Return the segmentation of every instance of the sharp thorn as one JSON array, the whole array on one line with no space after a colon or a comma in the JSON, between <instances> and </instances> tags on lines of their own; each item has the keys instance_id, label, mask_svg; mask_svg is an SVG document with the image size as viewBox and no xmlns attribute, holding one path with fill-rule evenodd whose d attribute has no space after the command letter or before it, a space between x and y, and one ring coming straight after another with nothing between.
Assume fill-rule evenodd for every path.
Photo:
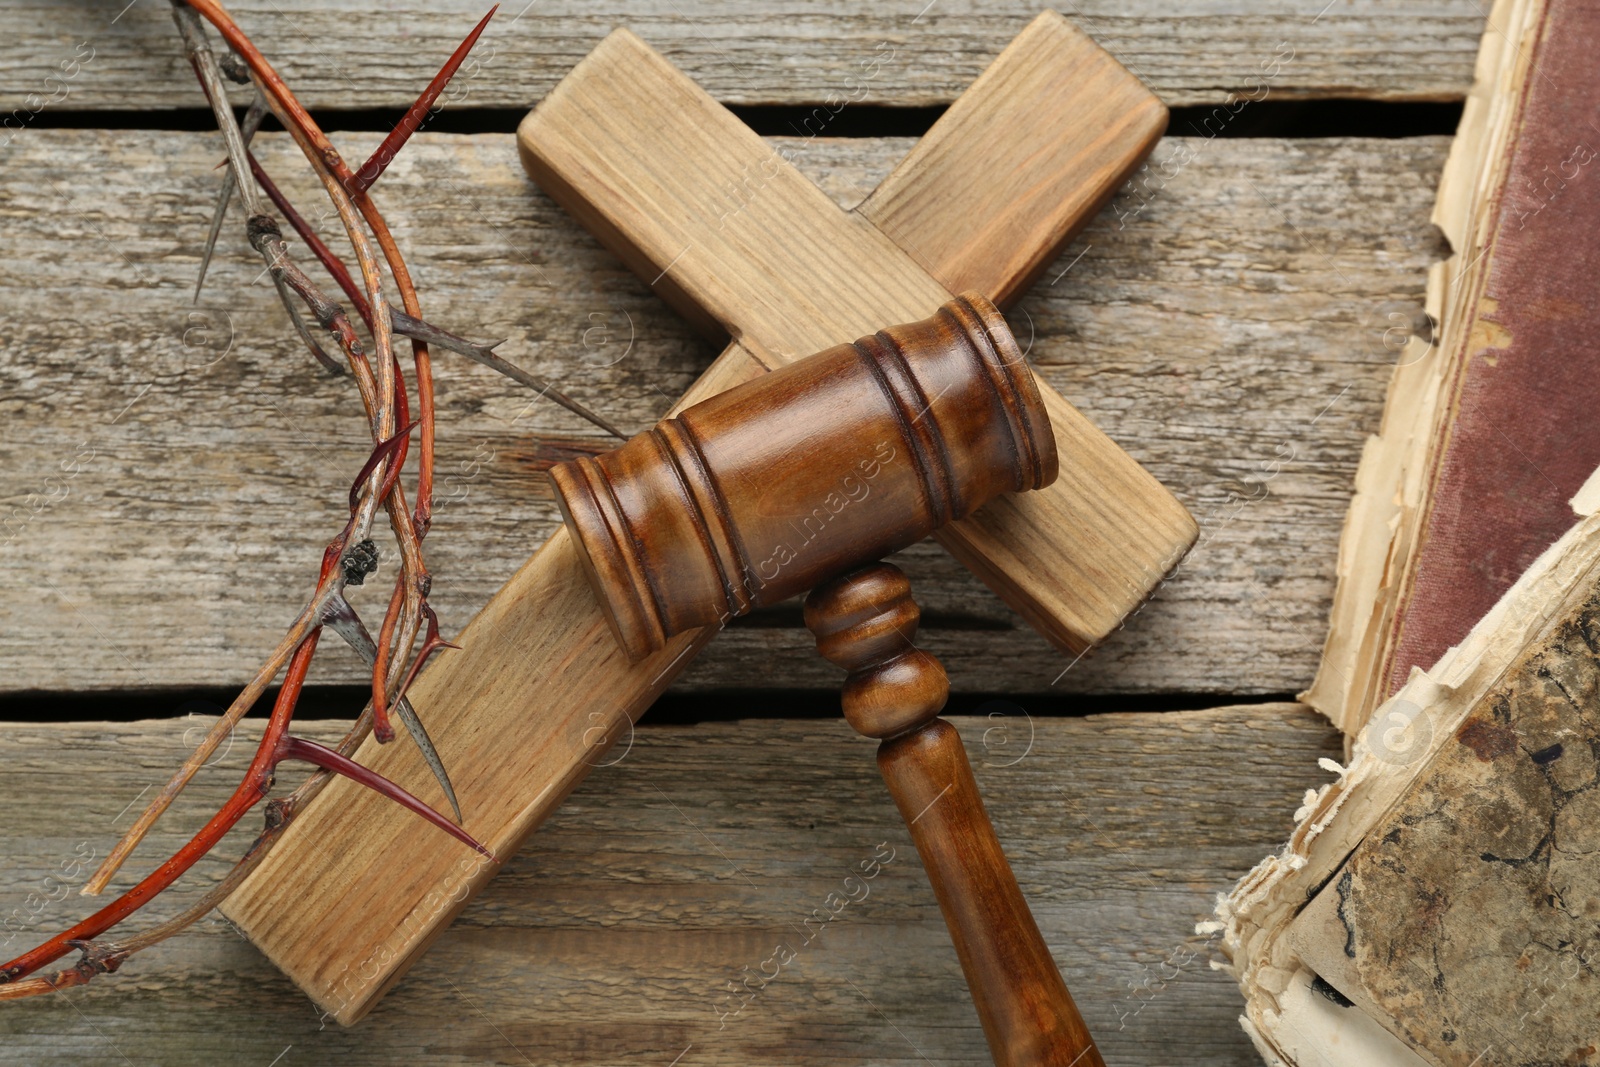
<instances>
[{"instance_id":1,"label":"sharp thorn","mask_svg":"<svg viewBox=\"0 0 1600 1067\"><path fill-rule=\"evenodd\" d=\"M495 4L461 43L395 127L363 165L346 182L347 189L359 196L374 184L422 123L424 115L428 112L467 56L499 6Z\"/></svg>"},{"instance_id":2,"label":"sharp thorn","mask_svg":"<svg viewBox=\"0 0 1600 1067\"><path fill-rule=\"evenodd\" d=\"M286 282L275 273L271 277L281 302L290 318L297 334L322 366L332 375L342 375L347 372L338 362L328 355L306 324L297 307Z\"/></svg>"},{"instance_id":3,"label":"sharp thorn","mask_svg":"<svg viewBox=\"0 0 1600 1067\"><path fill-rule=\"evenodd\" d=\"M443 762L413 706L405 696L400 696L395 703L396 711L443 791L453 811L456 823L460 824L464 821L457 797Z\"/></svg>"},{"instance_id":4,"label":"sharp thorn","mask_svg":"<svg viewBox=\"0 0 1600 1067\"><path fill-rule=\"evenodd\" d=\"M346 641L370 669L376 661L376 643L356 612L345 597L339 595L330 598L321 615L322 622ZM463 821L459 803L446 769L418 715L402 689L395 702L395 711L417 744L452 808L458 823ZM439 645L448 645L440 640Z\"/></svg>"},{"instance_id":5,"label":"sharp thorn","mask_svg":"<svg viewBox=\"0 0 1600 1067\"><path fill-rule=\"evenodd\" d=\"M466 356L548 397L556 403L620 440L627 440L628 436L606 419L554 388L552 384L526 371L495 353L492 348L505 341L499 341L492 345L477 344L425 321L413 317L390 305L391 326L395 332Z\"/></svg>"},{"instance_id":6,"label":"sharp thorn","mask_svg":"<svg viewBox=\"0 0 1600 1067\"><path fill-rule=\"evenodd\" d=\"M219 235L234 188L233 174L230 169L224 176L222 186L215 206L211 225L202 258L193 298L194 302L198 302Z\"/></svg>"},{"instance_id":7,"label":"sharp thorn","mask_svg":"<svg viewBox=\"0 0 1600 1067\"><path fill-rule=\"evenodd\" d=\"M330 748L305 739L286 734L280 742L276 756L278 762L291 759L305 762L347 778L392 800L423 818L469 846L493 862L499 862L495 855L465 830L394 782Z\"/></svg>"},{"instance_id":8,"label":"sharp thorn","mask_svg":"<svg viewBox=\"0 0 1600 1067\"><path fill-rule=\"evenodd\" d=\"M349 496L350 507L353 512L359 504L361 488L376 467L403 444L420 423L415 420L400 429L391 437L377 444L352 484Z\"/></svg>"},{"instance_id":9,"label":"sharp thorn","mask_svg":"<svg viewBox=\"0 0 1600 1067\"><path fill-rule=\"evenodd\" d=\"M194 300L197 304L234 188L234 174L230 168L225 174L216 205L195 288ZM241 129L242 139L247 146L259 127L266 112L264 102L258 97L252 102ZM218 169L228 166L229 162L226 158L218 165Z\"/></svg>"}]
</instances>

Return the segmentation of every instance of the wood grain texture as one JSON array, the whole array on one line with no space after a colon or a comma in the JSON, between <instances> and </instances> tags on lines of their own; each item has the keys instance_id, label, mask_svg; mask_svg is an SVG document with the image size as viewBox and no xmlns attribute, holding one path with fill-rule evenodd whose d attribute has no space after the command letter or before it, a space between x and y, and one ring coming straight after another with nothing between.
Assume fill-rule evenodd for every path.
<instances>
[{"instance_id":1,"label":"wood grain texture","mask_svg":"<svg viewBox=\"0 0 1600 1067\"><path fill-rule=\"evenodd\" d=\"M1021 342L1044 377L1178 494L1202 524L1201 542L1150 603L1094 653L1071 666L935 544L898 554L924 606L923 638L962 692L1289 692L1304 686L1314 671L1332 587L1335 548L1362 442L1377 425L1391 368L1383 335L1391 312L1420 309L1427 266L1443 252L1428 221L1447 140L1212 141L1172 137L1010 314ZM199 308L189 303L221 156L214 134L33 130L0 173L0 323L11 342L0 353L0 463L5 495L0 515L0 686L16 691L239 684L299 604L367 447L349 384L323 376L300 349L231 216ZM500 350L635 431L662 416L715 352L521 174L512 137L421 134L376 193L416 268L427 314L470 335L511 338ZM582 423L487 370L440 357L440 511L428 549L444 626L456 630L511 576L559 519L530 441L536 435L588 438ZM685 688L835 685L794 608L778 608L725 631L682 677ZM856 205L912 146L905 140L837 141L777 140L838 204ZM261 158L292 196L313 204L317 195L284 138L263 136ZM359 683L365 672L355 657L330 645L312 681ZM361 157L379 138L347 135L340 144Z\"/></svg>"},{"instance_id":2,"label":"wood grain texture","mask_svg":"<svg viewBox=\"0 0 1600 1067\"><path fill-rule=\"evenodd\" d=\"M967 87L997 51L1037 13L1040 4L1022 1L862 4L841 0L748 0L735 4L696 0L647 0L620 10L592 0L522 1L503 6L445 99L445 106L528 108L622 19L724 102L818 104L832 97L897 106L948 103ZM1229 91L1247 95L1258 85L1262 66L1287 40L1296 59L1272 85L1277 96L1462 99L1469 87L1485 10L1473 0L1306 0L1235 0L1174 4L1151 0L1076 0L1058 6L1173 105L1222 103ZM475 0L375 3L370 0L239 0L228 7L312 109L406 106L488 6ZM46 107L117 110L203 106L162 5L11 0L6 7L7 50L0 62L0 102L6 112L68 93ZM93 49L93 60L63 86L50 79L82 43ZM868 64L881 44L895 49L895 59L867 78Z\"/></svg>"},{"instance_id":3,"label":"wood grain texture","mask_svg":"<svg viewBox=\"0 0 1600 1067\"><path fill-rule=\"evenodd\" d=\"M848 672L840 694L845 718L859 734L884 739L877 752L878 767L912 838L943 914L996 1067L1105 1067L1023 895L985 810L964 744L955 728L937 716L948 696L948 678L938 661L913 645L919 614L903 571L881 561L846 573L813 589L805 599L805 620L825 658Z\"/></svg>"},{"instance_id":4,"label":"wood grain texture","mask_svg":"<svg viewBox=\"0 0 1600 1067\"><path fill-rule=\"evenodd\" d=\"M880 744L878 765L913 840L948 927L996 1067L1106 1067L1020 889L984 808L962 739L951 723L937 718L920 728Z\"/></svg>"},{"instance_id":5,"label":"wood grain texture","mask_svg":"<svg viewBox=\"0 0 1600 1067\"><path fill-rule=\"evenodd\" d=\"M1038 490L1058 477L1055 440L1032 374L999 310L975 290L950 300L920 322L895 325L811 356L686 408L609 452L559 463L549 472L565 519L610 627L631 658L641 658L678 633L709 626L791 599L846 570L881 559L968 515L1002 493Z\"/></svg>"},{"instance_id":6,"label":"wood grain texture","mask_svg":"<svg viewBox=\"0 0 1600 1067\"><path fill-rule=\"evenodd\" d=\"M984 1040L933 896L863 741L842 722L749 721L684 728L651 728L645 721L617 765L597 771L442 937L424 962L358 1028L321 1027L315 1007L219 919L132 961L119 976L61 996L8 1004L0 1016L0 1064L115 1062L191 1065L294 1063L390 1064L525 1063L576 1066L639 1062L697 1064L968 1064L984 1060ZM1339 755L1337 733L1296 705L1265 705L1187 713L1033 720L1032 750L1012 766L1029 736L1024 717L959 719L987 805L1037 917L1112 1067L1171 1065L1176 1049L1195 1067L1245 1067L1260 1062L1236 1022L1240 1002L1230 979L1207 968L1214 948L1191 928L1210 913L1212 898L1283 838L1286 817L1320 757ZM186 721L0 727L0 801L19 816L0 823L0 915L19 908L74 856L110 847L128 803L182 757ZM727 983L755 973L785 941L883 843L897 851L862 901L847 905L764 992L718 1030ZM170 847L212 807L241 771L255 730L242 730L227 755L204 774L134 864ZM26 932L79 915L88 901L73 892L48 904ZM195 892L191 887L159 902L170 914ZM222 874L221 861L201 866L196 886Z\"/></svg>"},{"instance_id":7,"label":"wood grain texture","mask_svg":"<svg viewBox=\"0 0 1600 1067\"><path fill-rule=\"evenodd\" d=\"M1126 143L1157 140L1168 124L1167 110L1148 88L1111 55L1058 13L1046 10L1005 48L1006 61L988 67L857 209L953 294L980 287L1000 308L1008 307L1035 282L1064 246L1098 212L1144 159L1129 160ZM935 176L952 171L977 176L965 183L939 182ZM1026 144L1025 165L1005 165Z\"/></svg>"},{"instance_id":8,"label":"wood grain texture","mask_svg":"<svg viewBox=\"0 0 1600 1067\"><path fill-rule=\"evenodd\" d=\"M521 158L535 180L690 320L729 334L751 350L784 364L893 324L919 321L952 296L942 274L953 270L978 291L1014 283L1019 259L1031 266L1095 208L1098 196L1040 203L1037 214L1056 223L1038 227L1008 186L987 180L1000 144L1013 144L1015 182L1057 181L1058 137L1119 158L1107 168L1119 175L1144 155L1160 129L1160 105L1080 34L1056 33L1060 17L1045 13L1028 28L994 65L1009 72L975 84L967 105L985 112L984 98L999 93L1050 102L1077 66L1099 67L1088 88L1144 103L1130 118L1108 116L1092 90L1071 114L1059 114L1042 146L1031 139L1033 125L995 129L987 156L935 151L908 159L898 184L931 188L921 209L892 216L899 238L932 254L921 263L878 229L870 201L859 214L842 212L792 164L636 36L622 29L607 37L519 126ZM1196 539L1195 523L1166 489L1043 382L1039 387L1064 461L1057 481L1039 491L999 498L980 512L934 535L1050 641L1076 655L1100 640L1138 606ZM1010 241L939 247L950 226L1002 226ZM958 114L952 130L931 131L943 141L965 126ZM978 185L960 198L939 193Z\"/></svg>"}]
</instances>

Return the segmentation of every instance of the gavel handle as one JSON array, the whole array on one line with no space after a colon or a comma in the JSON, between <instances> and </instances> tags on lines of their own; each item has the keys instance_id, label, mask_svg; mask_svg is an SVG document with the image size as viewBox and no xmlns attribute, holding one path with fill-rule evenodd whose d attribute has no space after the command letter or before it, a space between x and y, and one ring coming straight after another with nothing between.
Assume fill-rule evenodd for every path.
<instances>
[{"instance_id":1,"label":"gavel handle","mask_svg":"<svg viewBox=\"0 0 1600 1067\"><path fill-rule=\"evenodd\" d=\"M912 731L882 742L878 754L879 768L910 832L941 908L997 1066L1104 1067L1103 1062L1055 964L1006 859L982 803L964 746L955 728L938 718Z\"/></svg>"},{"instance_id":2,"label":"gavel handle","mask_svg":"<svg viewBox=\"0 0 1600 1067\"><path fill-rule=\"evenodd\" d=\"M845 716L859 733L881 739L878 765L921 857L952 938L995 1063L1001 1067L1105 1067L1045 943L1000 846L983 805L963 743L952 725L936 717L947 697L948 683L939 661L912 644L919 614L903 572L879 562L814 589L805 604L806 621L825 657L848 670L843 697Z\"/></svg>"}]
</instances>

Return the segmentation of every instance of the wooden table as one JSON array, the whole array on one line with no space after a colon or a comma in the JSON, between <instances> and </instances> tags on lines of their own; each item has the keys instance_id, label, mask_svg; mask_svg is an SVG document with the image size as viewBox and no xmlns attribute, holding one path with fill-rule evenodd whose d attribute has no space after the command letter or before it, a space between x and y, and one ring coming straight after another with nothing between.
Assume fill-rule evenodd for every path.
<instances>
[{"instance_id":1,"label":"wooden table","mask_svg":"<svg viewBox=\"0 0 1600 1067\"><path fill-rule=\"evenodd\" d=\"M1390 363L1382 332L1416 317L1428 264L1446 253L1428 218L1447 137L1387 138L1379 108L1369 138L1228 138L1227 93L1295 99L1461 100L1485 18L1473 0L1189 4L1121 0L1062 8L1181 110L1148 170L1065 254L1011 316L1043 375L1175 491L1201 522L1201 544L1152 602L1093 655L1068 663L933 544L901 554L924 606L924 643L948 664L991 816L1109 1064L1253 1064L1232 980L1209 969L1216 945L1192 930L1213 897L1286 836L1292 809L1340 746L1330 727L1287 699L1310 680L1326 624L1335 547L1363 437L1376 428ZM0 412L0 665L0 917L21 908L26 936L87 910L75 892L30 916L47 874L111 843L140 791L166 777L197 720L31 724L17 720L175 713L191 698L239 685L297 606L364 448L347 387L308 363L231 218L198 307L189 302L222 157L163 4L45 3L11 3L0 92L13 121L0 138ZM387 1000L357 1029L321 1028L313 1007L219 919L132 962L122 975L57 997L0 1007L0 1063L975 1063L985 1047L936 907L863 742L830 715L836 683L790 605L740 622L712 643L669 696L671 723L645 719L623 759L594 775ZM615 23L624 20L710 90L774 132L833 93L865 92L816 137L777 139L834 198L853 205L906 150L908 138L831 135L919 121L960 91L1030 17L1028 5L672 2L620 10L577 0L501 11L457 84L455 100L384 178L378 194L416 271L431 319L484 338L632 430L653 421L708 362L712 349L524 178L511 134L520 115ZM482 368L439 360L441 498L429 553L446 628L462 625L558 520L533 439L589 436L585 426ZM241 21L319 113L355 159L377 141L391 110L335 118L328 108L398 109L480 11L463 5L276 2L234 5ZM725 995L884 840L898 859L738 1016L718 1019ZM243 736L132 865L174 845L243 767ZM361 667L334 648L320 658L321 707L353 714ZM264 136L261 156L301 204L318 203L284 138ZM883 41L897 57L865 83L850 80Z\"/></svg>"}]
</instances>

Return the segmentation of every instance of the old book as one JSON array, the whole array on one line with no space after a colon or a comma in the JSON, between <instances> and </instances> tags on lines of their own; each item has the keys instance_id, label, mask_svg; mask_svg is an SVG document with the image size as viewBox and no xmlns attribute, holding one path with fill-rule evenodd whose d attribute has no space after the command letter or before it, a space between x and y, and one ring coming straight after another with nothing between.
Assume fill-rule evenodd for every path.
<instances>
[{"instance_id":1,"label":"old book","mask_svg":"<svg viewBox=\"0 0 1600 1067\"><path fill-rule=\"evenodd\" d=\"M1429 325L1417 330L1398 313L1371 325L1396 360L1383 422L1364 450L1339 553L1338 582L1322 664L1304 699L1352 735L1417 666L1429 667L1467 631L1569 523L1566 502L1600 460L1600 360L1594 348L1600 317L1592 282L1600 273L1600 86L1591 66L1600 43L1600 4L1575 0L1499 0L1489 16L1471 94L1441 182L1434 217L1454 252L1430 274L1428 292Z\"/></svg>"},{"instance_id":2,"label":"old book","mask_svg":"<svg viewBox=\"0 0 1600 1067\"><path fill-rule=\"evenodd\" d=\"M1349 766L1323 761L1336 780L1307 794L1286 849L1264 861L1220 902L1215 926L1248 1002L1243 1022L1269 1063L1305 1067L1500 1067L1594 1063L1600 1054L1600 520L1599 471L1570 503L1582 518L1534 563L1476 626L1429 671L1418 670L1357 737Z\"/></svg>"}]
</instances>

